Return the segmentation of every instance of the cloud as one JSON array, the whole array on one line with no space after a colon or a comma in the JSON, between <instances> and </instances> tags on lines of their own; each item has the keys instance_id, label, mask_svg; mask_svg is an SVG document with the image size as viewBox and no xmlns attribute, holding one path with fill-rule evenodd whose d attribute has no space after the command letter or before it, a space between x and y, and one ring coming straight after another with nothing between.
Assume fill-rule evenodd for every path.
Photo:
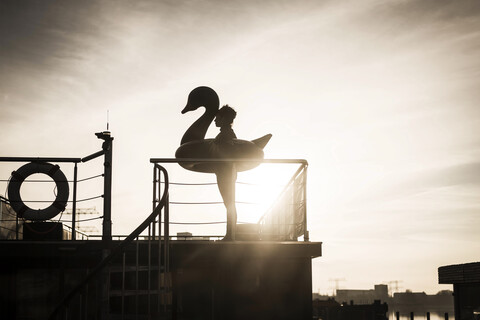
<instances>
[{"instance_id":1,"label":"cloud","mask_svg":"<svg viewBox=\"0 0 480 320\"><path fill-rule=\"evenodd\" d=\"M375 186L356 200L363 204L370 203L371 210L379 205L380 210L405 210L406 207L411 208L416 208L415 211L424 210L445 210L444 206L452 204L458 208L464 208L476 203L475 207L480 207L480 203L472 196L480 190L480 162L475 161L446 166L434 166L420 170L405 172L400 172L394 176L390 175L382 182Z\"/></svg>"},{"instance_id":2,"label":"cloud","mask_svg":"<svg viewBox=\"0 0 480 320\"><path fill-rule=\"evenodd\" d=\"M464 163L434 170L418 177L408 183L409 184L417 185L418 189L426 190L435 188L457 186L463 186L468 185L480 187L480 162L472 162L470 163Z\"/></svg>"}]
</instances>

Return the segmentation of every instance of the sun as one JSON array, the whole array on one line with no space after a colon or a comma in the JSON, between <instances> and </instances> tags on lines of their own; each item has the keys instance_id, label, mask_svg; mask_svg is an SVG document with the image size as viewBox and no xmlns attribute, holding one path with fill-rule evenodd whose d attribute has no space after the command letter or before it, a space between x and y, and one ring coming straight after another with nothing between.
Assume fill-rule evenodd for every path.
<instances>
[{"instance_id":1,"label":"sun","mask_svg":"<svg viewBox=\"0 0 480 320\"><path fill-rule=\"evenodd\" d=\"M298 164L264 163L258 167L250 171L239 173L236 186L236 195L237 207L238 223L257 223L262 216L273 206L292 177L298 168Z\"/></svg>"}]
</instances>

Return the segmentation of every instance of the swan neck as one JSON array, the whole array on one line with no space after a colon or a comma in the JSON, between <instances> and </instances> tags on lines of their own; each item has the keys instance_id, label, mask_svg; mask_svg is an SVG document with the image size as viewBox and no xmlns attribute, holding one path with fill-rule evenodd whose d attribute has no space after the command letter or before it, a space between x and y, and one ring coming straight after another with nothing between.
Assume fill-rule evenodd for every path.
<instances>
[{"instance_id":1,"label":"swan neck","mask_svg":"<svg viewBox=\"0 0 480 320\"><path fill-rule=\"evenodd\" d=\"M205 106L205 111L189 128L185 133L181 141L181 145L182 144L193 141L200 140L204 140L208 129L214 118L219 108L219 104L215 105Z\"/></svg>"}]
</instances>

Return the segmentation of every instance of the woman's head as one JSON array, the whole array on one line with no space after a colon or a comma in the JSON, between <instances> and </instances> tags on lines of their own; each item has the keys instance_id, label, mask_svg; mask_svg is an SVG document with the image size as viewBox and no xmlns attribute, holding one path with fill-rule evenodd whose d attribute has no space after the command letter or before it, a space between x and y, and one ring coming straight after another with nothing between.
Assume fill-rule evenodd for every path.
<instances>
[{"instance_id":1,"label":"woman's head","mask_svg":"<svg viewBox=\"0 0 480 320\"><path fill-rule=\"evenodd\" d=\"M227 126L232 124L236 116L236 111L227 104L218 110L217 115L216 113L215 123L217 127L222 127Z\"/></svg>"}]
</instances>

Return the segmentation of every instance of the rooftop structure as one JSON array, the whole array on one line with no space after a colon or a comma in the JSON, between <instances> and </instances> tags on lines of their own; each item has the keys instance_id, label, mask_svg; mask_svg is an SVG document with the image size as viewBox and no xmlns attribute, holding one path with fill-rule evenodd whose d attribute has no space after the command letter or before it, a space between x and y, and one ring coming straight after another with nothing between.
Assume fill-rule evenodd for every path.
<instances>
[{"instance_id":1,"label":"rooftop structure","mask_svg":"<svg viewBox=\"0 0 480 320\"><path fill-rule=\"evenodd\" d=\"M165 163L178 164L178 159L150 159L153 166L153 210L129 235L117 236L112 234L111 224L116 214L111 211L112 137L108 131L96 135L103 140L102 150L84 158L28 158L0 157L0 163L15 163L40 164L49 163L73 163L74 178L68 181L70 193L66 202L55 198L54 207L72 206L70 221L51 219L31 220L18 213L8 218L13 233L1 239L0 254L5 262L0 265L0 308L3 316L9 319L240 319L254 318L271 319L312 319L311 259L321 256L321 243L309 241L306 214L306 186L307 162L303 160L263 160L263 163L290 163L298 167L283 189L276 203L255 223L239 225L236 241L221 241L221 235L207 237L186 233L170 235L171 196L169 171L164 167ZM97 236L78 232L77 191L81 182L77 176L78 165L102 156L104 157L103 190L102 233ZM28 199L13 199L3 198L2 211L14 212L11 207L20 207L16 201L28 206ZM40 168L57 171L57 167L44 165ZM18 177L18 188L28 177ZM181 159L184 161L215 161L204 159ZM0 222L3 228L6 224L5 219ZM235 158L221 161L237 161ZM39 210L42 215L49 212Z\"/></svg>"},{"instance_id":2,"label":"rooftop structure","mask_svg":"<svg viewBox=\"0 0 480 320\"><path fill-rule=\"evenodd\" d=\"M440 284L453 284L455 315L455 319L480 319L480 261L471 263L443 266L438 268L438 278Z\"/></svg>"},{"instance_id":3,"label":"rooftop structure","mask_svg":"<svg viewBox=\"0 0 480 320\"><path fill-rule=\"evenodd\" d=\"M383 303L388 301L388 286L383 284L374 285L374 289L361 290L357 289L340 289L336 290L336 300L342 303L343 302L349 303L351 302L358 305L365 304L372 304L377 300Z\"/></svg>"}]
</instances>

